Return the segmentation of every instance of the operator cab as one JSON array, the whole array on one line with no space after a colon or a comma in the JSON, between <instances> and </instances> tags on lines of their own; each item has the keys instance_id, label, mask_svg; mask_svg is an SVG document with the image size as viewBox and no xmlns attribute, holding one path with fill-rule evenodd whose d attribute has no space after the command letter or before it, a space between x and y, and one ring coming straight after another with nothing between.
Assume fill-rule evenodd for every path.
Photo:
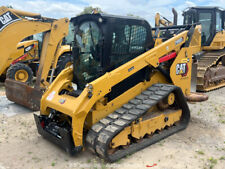
<instances>
[{"instance_id":1,"label":"operator cab","mask_svg":"<svg viewBox=\"0 0 225 169\"><path fill-rule=\"evenodd\" d=\"M190 7L192 8L188 8L183 12L184 20L184 25L190 24L199 23L202 25L202 46L209 46L211 43L214 37L217 32L221 32L224 28L224 10L218 7Z\"/></svg>"},{"instance_id":2,"label":"operator cab","mask_svg":"<svg viewBox=\"0 0 225 169\"><path fill-rule=\"evenodd\" d=\"M143 53L149 49L153 47L154 43L152 38L151 27L146 20L133 17L120 17L111 15L101 14L86 14L70 19L74 26L74 36L73 51L72 51L74 59L74 78L73 82L77 84L79 89L83 89L86 84L96 79L107 72L109 72L129 61Z\"/></svg>"}]
</instances>

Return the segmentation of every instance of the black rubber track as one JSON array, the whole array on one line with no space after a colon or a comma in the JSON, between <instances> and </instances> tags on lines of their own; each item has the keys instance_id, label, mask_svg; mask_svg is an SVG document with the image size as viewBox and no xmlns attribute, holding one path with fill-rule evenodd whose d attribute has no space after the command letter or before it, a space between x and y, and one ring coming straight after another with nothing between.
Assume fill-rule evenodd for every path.
<instances>
[{"instance_id":1,"label":"black rubber track","mask_svg":"<svg viewBox=\"0 0 225 169\"><path fill-rule=\"evenodd\" d=\"M128 155L138 151L167 137L177 132L186 128L189 122L190 118L190 112L188 106L181 89L173 85L163 84L155 84L139 95L134 98L111 114L104 118L94 125L92 127L89 131L86 138L86 143L88 148L102 158L109 162L114 162ZM155 134L150 138L144 138L142 142L137 143L133 143L126 149L118 150L113 154L108 154L109 145L112 139L118 134L126 127L128 126L134 121L138 119L146 113L151 107L155 105L161 100L167 97L172 91L175 95L176 103L182 110L182 114L181 119L176 125L171 127L167 129L162 130L159 134Z\"/></svg>"}]
</instances>

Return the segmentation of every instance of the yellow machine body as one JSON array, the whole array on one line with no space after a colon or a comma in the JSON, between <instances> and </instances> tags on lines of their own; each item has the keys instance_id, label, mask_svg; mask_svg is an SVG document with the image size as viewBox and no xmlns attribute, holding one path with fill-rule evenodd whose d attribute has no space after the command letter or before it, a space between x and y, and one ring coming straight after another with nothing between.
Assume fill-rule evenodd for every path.
<instances>
[{"instance_id":1,"label":"yellow machine body","mask_svg":"<svg viewBox=\"0 0 225 169\"><path fill-rule=\"evenodd\" d=\"M149 82L140 83L127 91L108 103L104 98L105 95L110 92L112 87L141 69L148 65L155 68L159 65L159 58L175 50L178 54L170 70L170 76L172 80L172 84L179 86L185 95L190 94L191 73L192 63L192 55L199 43L193 42L197 39L193 38L189 47L181 47L187 40L187 30L178 35L160 44L152 49L114 70L100 77L87 85L87 86L80 95L80 96L76 98L68 95L61 95L59 94L63 89L70 90L72 89L73 68L71 67L64 70L55 80L44 94L41 100L41 115L49 115L51 109L58 111L72 118L72 134L75 146L83 146L83 132L84 128L89 128L97 122L114 111L152 85L156 83L168 83L163 75L157 71L152 74ZM176 66L181 63L183 63L188 65L189 70L186 76L177 75ZM194 36L200 37L200 33L198 28L195 28ZM179 44L174 43L179 40L181 40ZM128 72L129 68L133 68L132 71ZM92 97L88 97L91 91Z\"/></svg>"},{"instance_id":2,"label":"yellow machine body","mask_svg":"<svg viewBox=\"0 0 225 169\"><path fill-rule=\"evenodd\" d=\"M127 155L137 151L187 127L190 117L190 112L186 100L191 93L192 60L192 56L201 51L201 26L197 25L181 26L177 26L181 31L170 38L160 36L157 43L153 39L150 26L145 20L127 17L119 17L108 15L94 14L92 15L82 15L71 19L77 29L74 33L73 60L74 64L62 71L48 88L41 98L40 115L34 114L34 116L38 131L45 138L55 143L61 147L67 152L72 155L88 148L100 157L110 162L113 162ZM125 49L129 49L130 58L118 66L113 57L118 53L117 59L120 59L127 54ZM89 80L93 72L94 76L105 69L111 63L115 64L113 69L106 71L98 76L93 80ZM97 62L99 59L95 52L96 48L99 52L99 56L101 56L101 67L92 71L91 66L98 66ZM134 57L130 55L141 49L141 45L148 48ZM103 30L105 37L102 37L99 30ZM145 45L142 40L145 36L147 40ZM106 62L111 59L114 62ZM103 54L104 50L109 53ZM97 41L96 37L101 37ZM84 70L85 63L87 66ZM113 39L111 40L108 35Z\"/></svg>"}]
</instances>

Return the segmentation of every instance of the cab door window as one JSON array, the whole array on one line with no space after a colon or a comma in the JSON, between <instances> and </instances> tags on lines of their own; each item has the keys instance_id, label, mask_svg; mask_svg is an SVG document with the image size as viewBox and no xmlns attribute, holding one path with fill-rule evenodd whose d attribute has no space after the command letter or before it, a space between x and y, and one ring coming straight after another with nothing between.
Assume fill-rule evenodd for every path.
<instances>
[{"instance_id":1,"label":"cab door window","mask_svg":"<svg viewBox=\"0 0 225 169\"><path fill-rule=\"evenodd\" d=\"M85 85L99 77L102 72L101 64L98 51L98 44L102 36L100 29L96 23L92 21L88 21L83 23L82 23L77 30L75 34L75 40L76 48L80 49L79 50L79 53L75 56L74 63L74 74L77 84L79 88L84 88Z\"/></svg>"},{"instance_id":2,"label":"cab door window","mask_svg":"<svg viewBox=\"0 0 225 169\"><path fill-rule=\"evenodd\" d=\"M201 23L202 27L202 43L203 45L206 44L209 39L210 36L212 31L211 32L212 24L212 13L210 12L200 12L199 15L199 22Z\"/></svg>"},{"instance_id":3,"label":"cab door window","mask_svg":"<svg viewBox=\"0 0 225 169\"><path fill-rule=\"evenodd\" d=\"M194 24L195 22L194 16L196 16L194 14L190 13L186 13L185 17L184 18L184 24Z\"/></svg>"},{"instance_id":4,"label":"cab door window","mask_svg":"<svg viewBox=\"0 0 225 169\"><path fill-rule=\"evenodd\" d=\"M222 21L221 12L218 12L217 10L216 15L216 32L218 32L222 31Z\"/></svg>"}]
</instances>

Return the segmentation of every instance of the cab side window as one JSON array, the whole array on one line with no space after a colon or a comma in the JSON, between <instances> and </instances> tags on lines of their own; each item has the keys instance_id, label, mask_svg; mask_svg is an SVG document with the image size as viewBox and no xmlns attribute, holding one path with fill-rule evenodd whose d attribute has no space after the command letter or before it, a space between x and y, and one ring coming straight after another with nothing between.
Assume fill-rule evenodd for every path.
<instances>
[{"instance_id":1,"label":"cab side window","mask_svg":"<svg viewBox=\"0 0 225 169\"><path fill-rule=\"evenodd\" d=\"M212 19L212 13L210 12L200 12L199 15L199 22L201 23L202 27L202 43L203 45L207 42L209 38L211 33Z\"/></svg>"},{"instance_id":2,"label":"cab side window","mask_svg":"<svg viewBox=\"0 0 225 169\"><path fill-rule=\"evenodd\" d=\"M222 30L222 21L221 12L216 12L216 31L218 32Z\"/></svg>"},{"instance_id":3,"label":"cab side window","mask_svg":"<svg viewBox=\"0 0 225 169\"><path fill-rule=\"evenodd\" d=\"M121 27L121 25L119 25L112 34L112 44L111 53L110 60L111 58L110 64L112 69L114 69L134 58L141 54L141 53L145 52L145 45L147 36L147 32L145 27L137 25L125 25Z\"/></svg>"}]
</instances>

